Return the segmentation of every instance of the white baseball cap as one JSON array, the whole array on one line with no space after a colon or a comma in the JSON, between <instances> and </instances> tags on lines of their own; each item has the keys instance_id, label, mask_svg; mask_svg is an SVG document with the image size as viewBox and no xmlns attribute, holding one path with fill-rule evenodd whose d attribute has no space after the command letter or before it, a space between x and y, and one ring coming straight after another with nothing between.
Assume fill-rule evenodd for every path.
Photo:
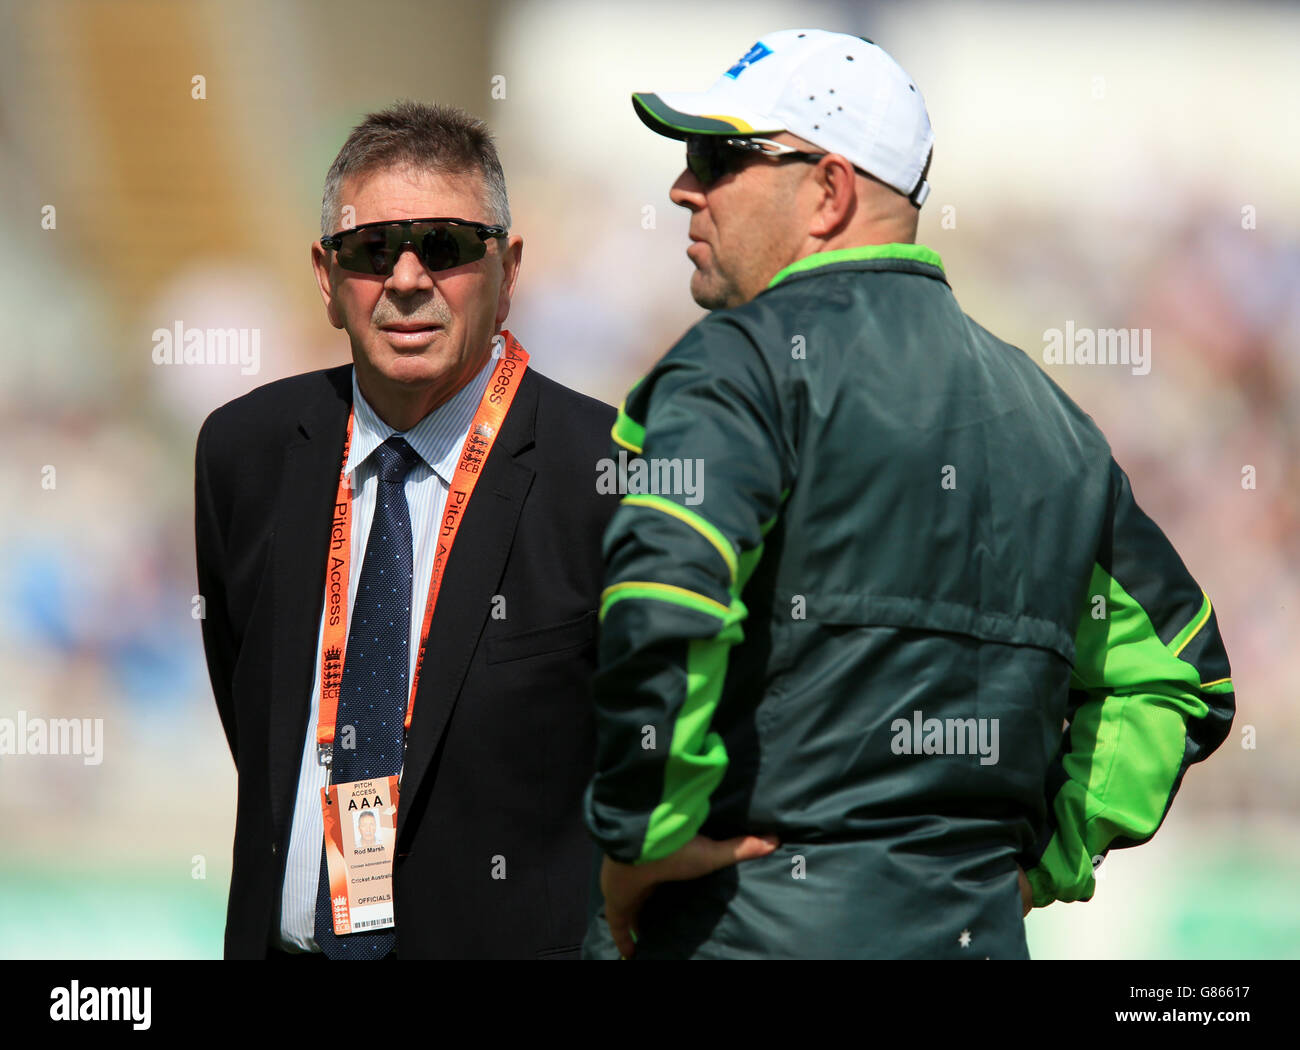
<instances>
[{"instance_id":1,"label":"white baseball cap","mask_svg":"<svg viewBox=\"0 0 1300 1050\"><path fill-rule=\"evenodd\" d=\"M929 194L927 176L934 138L922 95L906 72L883 49L865 38L813 29L792 29L765 34L705 92L632 93L633 106L641 120L655 132L680 140L690 135L752 136L787 131L827 151L841 154L857 167L897 190L919 207Z\"/></svg>"}]
</instances>

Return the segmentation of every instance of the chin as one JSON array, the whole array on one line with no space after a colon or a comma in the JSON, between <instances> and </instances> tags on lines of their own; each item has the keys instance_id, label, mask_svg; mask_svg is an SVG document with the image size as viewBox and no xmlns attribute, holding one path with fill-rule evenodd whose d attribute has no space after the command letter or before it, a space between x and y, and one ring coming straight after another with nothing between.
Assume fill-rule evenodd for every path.
<instances>
[{"instance_id":1,"label":"chin","mask_svg":"<svg viewBox=\"0 0 1300 1050\"><path fill-rule=\"evenodd\" d=\"M692 275L689 286L690 293L693 300L702 307L708 308L706 303L714 297L714 292L703 270L697 269Z\"/></svg>"},{"instance_id":2,"label":"chin","mask_svg":"<svg viewBox=\"0 0 1300 1050\"><path fill-rule=\"evenodd\" d=\"M386 358L375 369L386 382L416 387L439 381L449 370L447 362L433 359L426 355L399 355Z\"/></svg>"},{"instance_id":3,"label":"chin","mask_svg":"<svg viewBox=\"0 0 1300 1050\"><path fill-rule=\"evenodd\" d=\"M743 305L753 298L761 288L757 289L751 294L745 294L734 274L724 273L715 263L706 269L697 267L691 278L690 289L693 300L701 307L710 311Z\"/></svg>"},{"instance_id":4,"label":"chin","mask_svg":"<svg viewBox=\"0 0 1300 1050\"><path fill-rule=\"evenodd\" d=\"M691 296L698 306L707 310L713 310L721 308L727 305L726 299L715 284L697 280L693 277L690 287Z\"/></svg>"}]
</instances>

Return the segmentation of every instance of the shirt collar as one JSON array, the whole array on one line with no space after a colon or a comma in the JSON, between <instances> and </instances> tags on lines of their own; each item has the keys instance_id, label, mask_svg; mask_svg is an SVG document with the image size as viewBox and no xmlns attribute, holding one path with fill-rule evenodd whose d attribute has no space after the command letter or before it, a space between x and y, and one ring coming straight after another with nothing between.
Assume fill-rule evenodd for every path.
<instances>
[{"instance_id":1,"label":"shirt collar","mask_svg":"<svg viewBox=\"0 0 1300 1050\"><path fill-rule=\"evenodd\" d=\"M881 260L898 260L924 264L938 269L942 275L944 270L942 262L937 252L923 245L902 243L863 245L811 254L795 261L778 272L766 287L771 288L791 276L834 264Z\"/></svg>"},{"instance_id":2,"label":"shirt collar","mask_svg":"<svg viewBox=\"0 0 1300 1050\"><path fill-rule=\"evenodd\" d=\"M400 434L420 456L421 460L449 486L467 434L496 362L497 346L494 341L493 351L478 373L448 400L428 414L406 432L399 432L384 422L362 394L353 367L352 382L354 416L352 439L345 471L350 475L391 435Z\"/></svg>"}]
</instances>

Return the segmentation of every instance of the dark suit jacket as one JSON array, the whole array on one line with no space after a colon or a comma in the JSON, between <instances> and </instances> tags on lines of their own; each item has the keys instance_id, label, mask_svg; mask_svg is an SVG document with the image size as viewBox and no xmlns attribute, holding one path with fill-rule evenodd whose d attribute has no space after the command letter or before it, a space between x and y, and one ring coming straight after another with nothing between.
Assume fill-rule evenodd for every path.
<instances>
[{"instance_id":1,"label":"dark suit jacket","mask_svg":"<svg viewBox=\"0 0 1300 1050\"><path fill-rule=\"evenodd\" d=\"M602 577L601 536L618 498L596 493L596 461L607 454L614 409L545 378L529 368L482 472L447 567L420 678L398 810L394 897L398 957L577 957L584 932L595 851L581 820L581 797L594 766L594 727L589 693ZM206 602L202 633L217 707L238 771L238 804L225 941L226 958L262 958L278 936L281 890L313 679L331 518L352 391L350 364L269 383L213 411L200 429L196 451L196 543L199 589ZM505 617L493 613L495 595L505 598Z\"/></svg>"}]
</instances>

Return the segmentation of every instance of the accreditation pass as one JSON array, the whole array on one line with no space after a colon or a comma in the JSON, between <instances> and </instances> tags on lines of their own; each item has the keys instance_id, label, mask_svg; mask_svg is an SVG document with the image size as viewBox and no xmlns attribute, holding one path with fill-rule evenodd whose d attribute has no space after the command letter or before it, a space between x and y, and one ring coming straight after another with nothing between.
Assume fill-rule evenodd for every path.
<instances>
[{"instance_id":1,"label":"accreditation pass","mask_svg":"<svg viewBox=\"0 0 1300 1050\"><path fill-rule=\"evenodd\" d=\"M396 836L397 775L326 786L321 792L333 928L336 936L394 927L392 875Z\"/></svg>"}]
</instances>

